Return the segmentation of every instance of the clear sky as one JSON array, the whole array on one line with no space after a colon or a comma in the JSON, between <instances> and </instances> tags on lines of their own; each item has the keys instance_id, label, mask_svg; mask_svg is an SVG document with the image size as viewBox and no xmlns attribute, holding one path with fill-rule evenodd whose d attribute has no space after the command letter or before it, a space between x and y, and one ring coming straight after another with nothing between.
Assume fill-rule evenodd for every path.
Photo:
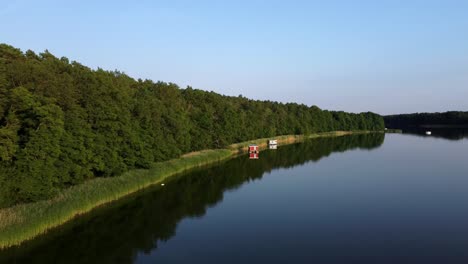
<instances>
[{"instance_id":1,"label":"clear sky","mask_svg":"<svg viewBox=\"0 0 468 264\"><path fill-rule=\"evenodd\" d=\"M355 112L372 111L383 114L430 111L468 110L468 1L432 0L304 1L285 0L189 1L102 1L92 0L68 1L59 0L26 1L0 0L0 41L25 50L29 49L39 52L47 49L58 57L64 56L93 68L99 67L109 70L118 69L135 78L160 80L236 96L240 94L251 98L316 105L322 108Z\"/></svg>"}]
</instances>

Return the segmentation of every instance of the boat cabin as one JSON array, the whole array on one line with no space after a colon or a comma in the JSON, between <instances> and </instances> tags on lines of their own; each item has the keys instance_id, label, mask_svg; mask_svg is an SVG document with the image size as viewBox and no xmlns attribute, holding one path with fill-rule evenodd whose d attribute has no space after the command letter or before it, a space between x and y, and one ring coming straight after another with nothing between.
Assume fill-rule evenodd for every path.
<instances>
[{"instance_id":1,"label":"boat cabin","mask_svg":"<svg viewBox=\"0 0 468 264\"><path fill-rule=\"evenodd\" d=\"M259 148L258 145L252 144L253 145L249 145L248 151L250 152L248 153L257 153L259 152Z\"/></svg>"},{"instance_id":2,"label":"boat cabin","mask_svg":"<svg viewBox=\"0 0 468 264\"><path fill-rule=\"evenodd\" d=\"M269 140L268 142L269 146L269 149L277 149L277 144L278 146L277 140Z\"/></svg>"}]
</instances>

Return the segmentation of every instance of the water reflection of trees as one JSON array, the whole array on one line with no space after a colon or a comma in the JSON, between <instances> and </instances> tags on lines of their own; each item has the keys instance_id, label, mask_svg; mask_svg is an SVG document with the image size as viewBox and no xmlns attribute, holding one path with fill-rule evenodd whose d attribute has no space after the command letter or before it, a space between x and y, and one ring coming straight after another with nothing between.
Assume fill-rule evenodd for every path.
<instances>
[{"instance_id":1,"label":"water reflection of trees","mask_svg":"<svg viewBox=\"0 0 468 264\"><path fill-rule=\"evenodd\" d=\"M430 137L432 137L450 140L454 140L454 141L463 139L468 138L468 128L440 128L430 127L428 128L407 128L403 129L404 134L408 134L425 137L426 136L425 132L429 130L431 133Z\"/></svg>"},{"instance_id":2,"label":"water reflection of trees","mask_svg":"<svg viewBox=\"0 0 468 264\"><path fill-rule=\"evenodd\" d=\"M60 228L43 237L27 243L21 247L10 249L0 254L0 263L132 263L136 257L137 252L150 252L158 248L158 243L169 239L175 235L177 224L186 217L196 217L203 216L208 208L220 202L225 191L234 189L249 181L261 178L265 173L277 168L287 168L310 162L315 162L335 152L342 152L357 148L370 150L378 147L384 142L384 134L364 134L351 136L331 138L322 138L299 144L284 146L276 151L265 151L260 154L260 160L250 160L244 156L225 162L220 166L194 170L188 175L182 175L174 179L163 188L153 188L98 210Z\"/></svg>"}]
</instances>

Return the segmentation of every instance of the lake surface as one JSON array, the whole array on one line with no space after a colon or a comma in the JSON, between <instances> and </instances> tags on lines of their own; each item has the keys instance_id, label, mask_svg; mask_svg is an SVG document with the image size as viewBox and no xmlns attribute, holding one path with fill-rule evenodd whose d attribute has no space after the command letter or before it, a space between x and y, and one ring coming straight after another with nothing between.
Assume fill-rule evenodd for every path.
<instances>
[{"instance_id":1,"label":"lake surface","mask_svg":"<svg viewBox=\"0 0 468 264\"><path fill-rule=\"evenodd\" d=\"M416 134L369 134L318 139L303 143L280 147L276 150L262 151L258 160L249 160L246 155L209 167L197 169L166 182L164 187L158 186L98 209L22 246L0 252L0 262L11 263L468 263L468 139L464 137L445 139L440 134L436 137L420 136Z\"/></svg>"}]
</instances>

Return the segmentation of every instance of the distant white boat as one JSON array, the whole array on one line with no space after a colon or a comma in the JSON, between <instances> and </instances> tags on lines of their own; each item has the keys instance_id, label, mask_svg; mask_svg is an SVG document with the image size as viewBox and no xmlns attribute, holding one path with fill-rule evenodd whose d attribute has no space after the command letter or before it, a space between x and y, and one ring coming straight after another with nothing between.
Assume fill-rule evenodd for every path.
<instances>
[{"instance_id":1,"label":"distant white boat","mask_svg":"<svg viewBox=\"0 0 468 264\"><path fill-rule=\"evenodd\" d=\"M426 131L426 135L431 135L433 133L430 131Z\"/></svg>"}]
</instances>

